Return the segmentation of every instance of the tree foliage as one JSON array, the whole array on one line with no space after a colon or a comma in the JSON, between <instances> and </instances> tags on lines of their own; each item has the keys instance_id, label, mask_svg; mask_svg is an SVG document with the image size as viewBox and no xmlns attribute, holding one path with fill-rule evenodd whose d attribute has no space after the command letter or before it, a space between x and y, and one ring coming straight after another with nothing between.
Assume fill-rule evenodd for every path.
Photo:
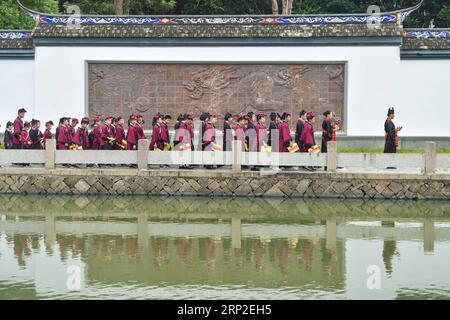
<instances>
[{"instance_id":1,"label":"tree foliage","mask_svg":"<svg viewBox=\"0 0 450 320\"><path fill-rule=\"evenodd\" d=\"M123 8L124 14L135 15L218 15L251 14L272 14L275 1L280 13L289 1L285 0L123 0ZM415 5L419 0L294 0L292 4L292 14L365 13L370 5L378 5L381 12L397 10ZM26 6L37 11L51 13L66 13L68 5L78 5L83 14L116 14L115 0L22 0ZM448 0L425 0L424 4L405 21L405 27L429 27L431 20L436 27L450 27L450 8ZM16 0L0 0L0 28L15 29L30 29L34 26L34 22L19 10Z\"/></svg>"}]
</instances>

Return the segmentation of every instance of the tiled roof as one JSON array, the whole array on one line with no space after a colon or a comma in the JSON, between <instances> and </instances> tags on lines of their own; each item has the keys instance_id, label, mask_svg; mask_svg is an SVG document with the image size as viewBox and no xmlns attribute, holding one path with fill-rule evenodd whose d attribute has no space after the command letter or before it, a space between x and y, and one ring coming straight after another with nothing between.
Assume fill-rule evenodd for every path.
<instances>
[{"instance_id":1,"label":"tiled roof","mask_svg":"<svg viewBox=\"0 0 450 320\"><path fill-rule=\"evenodd\" d=\"M406 29L403 33L403 44L401 48L403 50L450 50L450 29Z\"/></svg>"},{"instance_id":2,"label":"tiled roof","mask_svg":"<svg viewBox=\"0 0 450 320\"><path fill-rule=\"evenodd\" d=\"M0 30L0 49L30 49L34 48L31 31L4 30Z\"/></svg>"},{"instance_id":3,"label":"tiled roof","mask_svg":"<svg viewBox=\"0 0 450 320\"><path fill-rule=\"evenodd\" d=\"M401 36L401 27L397 24L385 24L378 28L371 28L364 24L305 25L286 24L272 25L82 25L77 28L71 28L65 25L50 25L39 23L33 35L37 38L126 38L297 38L320 37L360 37L383 36Z\"/></svg>"}]
</instances>

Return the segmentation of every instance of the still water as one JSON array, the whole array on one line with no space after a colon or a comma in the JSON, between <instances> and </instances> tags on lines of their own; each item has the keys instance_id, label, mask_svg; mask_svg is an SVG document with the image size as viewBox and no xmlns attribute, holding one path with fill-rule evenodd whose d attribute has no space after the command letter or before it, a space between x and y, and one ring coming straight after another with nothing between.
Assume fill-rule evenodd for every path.
<instances>
[{"instance_id":1,"label":"still water","mask_svg":"<svg viewBox=\"0 0 450 320\"><path fill-rule=\"evenodd\" d=\"M296 299L450 299L450 202L406 202L318 200L174 198L119 197L84 197L0 196L0 299Z\"/></svg>"}]
</instances>

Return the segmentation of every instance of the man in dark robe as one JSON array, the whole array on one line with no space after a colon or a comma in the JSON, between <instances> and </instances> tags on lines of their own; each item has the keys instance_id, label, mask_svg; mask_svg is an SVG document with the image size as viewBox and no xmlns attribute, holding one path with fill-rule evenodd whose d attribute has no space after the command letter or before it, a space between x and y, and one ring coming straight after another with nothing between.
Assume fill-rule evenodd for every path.
<instances>
[{"instance_id":1,"label":"man in dark robe","mask_svg":"<svg viewBox=\"0 0 450 320\"><path fill-rule=\"evenodd\" d=\"M280 121L280 117L278 113L277 113L272 112L270 116L270 120L268 138L268 145L272 147L272 152L279 152L279 146L275 145L278 143L278 139L272 137L278 132L279 135L278 125Z\"/></svg>"},{"instance_id":2,"label":"man in dark robe","mask_svg":"<svg viewBox=\"0 0 450 320\"><path fill-rule=\"evenodd\" d=\"M229 113L228 112L225 116L223 130L223 151L231 151L232 147L233 135L233 127L232 129L233 123L233 116Z\"/></svg>"},{"instance_id":3,"label":"man in dark robe","mask_svg":"<svg viewBox=\"0 0 450 320\"><path fill-rule=\"evenodd\" d=\"M328 142L333 140L334 133L335 129L332 123L332 116L333 116L331 111L328 110L323 113L324 119L322 125L322 133L321 152L323 153L327 153L327 147Z\"/></svg>"},{"instance_id":4,"label":"man in dark robe","mask_svg":"<svg viewBox=\"0 0 450 320\"><path fill-rule=\"evenodd\" d=\"M385 144L384 153L396 153L399 141L398 138L398 132L402 130L401 126L397 128L393 122L394 117L395 119L395 113L394 108L390 108L388 111L388 115L384 125L385 133Z\"/></svg>"},{"instance_id":5,"label":"man in dark robe","mask_svg":"<svg viewBox=\"0 0 450 320\"><path fill-rule=\"evenodd\" d=\"M301 140L300 138L303 130L304 124L306 121L306 111L304 110L302 110L299 115L299 118L297 122L295 136L295 141L300 149L301 149Z\"/></svg>"},{"instance_id":6,"label":"man in dark robe","mask_svg":"<svg viewBox=\"0 0 450 320\"><path fill-rule=\"evenodd\" d=\"M103 149L108 150L112 150L116 147L114 147L115 137L115 129L113 129L112 121L112 117L110 116L106 116L105 118L105 122L102 128Z\"/></svg>"},{"instance_id":7,"label":"man in dark robe","mask_svg":"<svg viewBox=\"0 0 450 320\"><path fill-rule=\"evenodd\" d=\"M4 135L4 143L5 149L13 149L14 145L14 135L13 133L14 125L12 122L8 122L6 126L6 129Z\"/></svg>"},{"instance_id":8,"label":"man in dark robe","mask_svg":"<svg viewBox=\"0 0 450 320\"><path fill-rule=\"evenodd\" d=\"M32 142L31 149L40 150L38 149L43 149L43 135L41 131L40 130L40 121L38 120L33 119L31 123L32 127L29 132L29 135Z\"/></svg>"}]
</instances>

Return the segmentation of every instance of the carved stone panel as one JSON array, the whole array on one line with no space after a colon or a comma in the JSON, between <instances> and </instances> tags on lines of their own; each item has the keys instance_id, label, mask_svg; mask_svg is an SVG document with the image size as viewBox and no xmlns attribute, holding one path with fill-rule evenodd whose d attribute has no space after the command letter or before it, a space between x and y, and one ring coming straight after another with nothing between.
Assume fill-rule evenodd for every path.
<instances>
[{"instance_id":1,"label":"carved stone panel","mask_svg":"<svg viewBox=\"0 0 450 320\"><path fill-rule=\"evenodd\" d=\"M143 114L148 124L154 113L169 114L176 118L179 113L192 112L197 116L206 111L218 113L221 124L227 111L233 114L252 111L256 113L289 112L293 115L292 125L293 129L300 110L314 111L321 116L324 111L329 109L335 112L339 118L344 119L344 91L345 68L343 64L298 64L292 65L270 64L163 64L139 63L97 63L89 65L89 117L108 114L127 116L133 113ZM320 127L320 116L316 127Z\"/></svg>"}]
</instances>

